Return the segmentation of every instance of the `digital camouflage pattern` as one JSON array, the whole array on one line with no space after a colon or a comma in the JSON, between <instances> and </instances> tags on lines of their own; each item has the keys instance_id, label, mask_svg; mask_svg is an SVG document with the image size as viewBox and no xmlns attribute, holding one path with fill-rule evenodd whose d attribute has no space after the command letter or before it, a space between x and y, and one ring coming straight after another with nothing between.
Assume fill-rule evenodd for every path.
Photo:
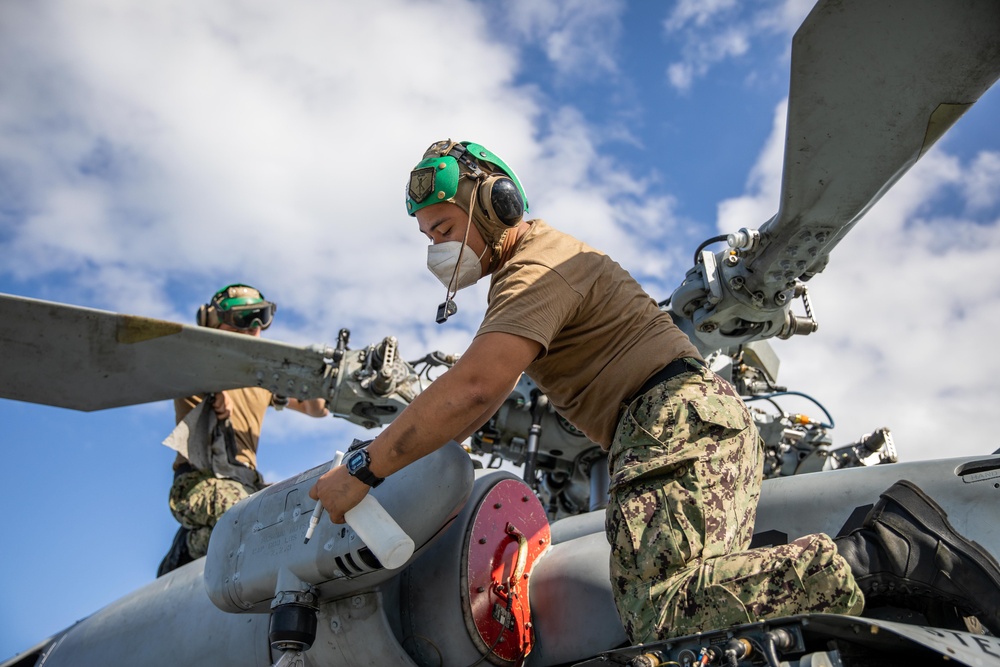
<instances>
[{"instance_id":1,"label":"digital camouflage pattern","mask_svg":"<svg viewBox=\"0 0 1000 667\"><path fill-rule=\"evenodd\" d=\"M804 537L785 545L749 550L762 480L763 444L747 408L731 385L706 369L692 365L692 371L672 378L633 401L622 414L610 451L611 492L605 525L611 548L612 591L623 623L632 643L653 641L780 616L811 612L859 614L863 607L863 597L845 560L839 556L831 537L819 534Z\"/></svg>"},{"instance_id":2,"label":"digital camouflage pattern","mask_svg":"<svg viewBox=\"0 0 1000 667\"><path fill-rule=\"evenodd\" d=\"M230 479L217 479L211 471L194 471L177 475L170 490L169 503L172 514L179 523L190 531L187 536L187 547L192 558L198 558L206 555L211 532L221 516L241 500L250 496L257 490L253 487Z\"/></svg>"}]
</instances>

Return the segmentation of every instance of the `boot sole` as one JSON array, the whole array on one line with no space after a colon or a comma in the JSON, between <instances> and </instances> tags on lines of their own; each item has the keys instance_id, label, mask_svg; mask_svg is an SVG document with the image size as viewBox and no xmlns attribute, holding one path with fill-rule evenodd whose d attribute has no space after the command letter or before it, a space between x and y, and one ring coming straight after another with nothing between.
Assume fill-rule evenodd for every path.
<instances>
[{"instance_id":1,"label":"boot sole","mask_svg":"<svg viewBox=\"0 0 1000 667\"><path fill-rule=\"evenodd\" d=\"M907 512L915 521L934 533L943 542L956 552L965 553L992 581L995 587L1000 591L1000 565L994 557L979 544L964 537L956 531L947 518L947 512L909 480L899 480L879 496L894 502ZM865 521L867 525L869 519L881 518L887 525L892 525L892 521L886 521L886 517L881 517L883 508L877 504Z\"/></svg>"}]
</instances>

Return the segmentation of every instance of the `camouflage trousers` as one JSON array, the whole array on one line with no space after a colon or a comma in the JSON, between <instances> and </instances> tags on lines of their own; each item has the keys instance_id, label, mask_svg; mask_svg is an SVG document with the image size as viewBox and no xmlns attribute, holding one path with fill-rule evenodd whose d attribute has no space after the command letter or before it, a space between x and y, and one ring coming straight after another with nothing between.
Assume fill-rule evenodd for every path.
<instances>
[{"instance_id":1,"label":"camouflage trousers","mask_svg":"<svg viewBox=\"0 0 1000 667\"><path fill-rule=\"evenodd\" d=\"M700 366L658 385L625 407L609 452L611 491L606 517L607 536L611 546L610 566L613 596L626 631L634 644L684 635L791 614L814 612L860 614L865 602L847 564L828 535L810 535L781 546L750 549L762 479L763 443L746 407L730 384Z\"/></svg>"},{"instance_id":2,"label":"camouflage trousers","mask_svg":"<svg viewBox=\"0 0 1000 667\"><path fill-rule=\"evenodd\" d=\"M176 475L169 496L169 505L174 518L184 527L190 531L187 536L187 547L192 558L198 558L207 554L209 540L212 530L221 516L241 500L250 496L257 490L253 487L234 480L216 478L211 471L195 471Z\"/></svg>"}]
</instances>

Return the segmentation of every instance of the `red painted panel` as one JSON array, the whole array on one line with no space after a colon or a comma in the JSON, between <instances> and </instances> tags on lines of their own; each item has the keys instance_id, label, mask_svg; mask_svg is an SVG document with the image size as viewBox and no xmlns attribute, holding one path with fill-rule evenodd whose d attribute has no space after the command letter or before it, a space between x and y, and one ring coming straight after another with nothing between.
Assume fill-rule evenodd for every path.
<instances>
[{"instance_id":1,"label":"red painted panel","mask_svg":"<svg viewBox=\"0 0 1000 667\"><path fill-rule=\"evenodd\" d=\"M533 644L533 635L528 597L528 582L534 563L551 545L549 524L543 507L530 488L521 481L508 479L500 482L489 491L481 503L471 527L467 558L468 599L473 623L485 647L493 647L492 652L506 662L520 664L530 651Z\"/></svg>"}]
</instances>

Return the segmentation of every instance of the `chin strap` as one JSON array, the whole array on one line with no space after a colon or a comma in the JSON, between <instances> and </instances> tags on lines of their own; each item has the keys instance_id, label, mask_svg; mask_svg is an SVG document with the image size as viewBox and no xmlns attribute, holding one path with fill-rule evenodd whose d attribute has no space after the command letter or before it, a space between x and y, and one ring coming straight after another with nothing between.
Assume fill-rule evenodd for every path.
<instances>
[{"instance_id":1,"label":"chin strap","mask_svg":"<svg viewBox=\"0 0 1000 667\"><path fill-rule=\"evenodd\" d=\"M472 225L472 217L479 187L474 187L471 195L466 230L452 276L446 289L446 298L444 302L438 306L436 317L435 319L436 323L441 324L447 321L448 317L457 313L457 306L453 299L457 291L457 280L463 254L466 248L470 230Z\"/></svg>"}]
</instances>

